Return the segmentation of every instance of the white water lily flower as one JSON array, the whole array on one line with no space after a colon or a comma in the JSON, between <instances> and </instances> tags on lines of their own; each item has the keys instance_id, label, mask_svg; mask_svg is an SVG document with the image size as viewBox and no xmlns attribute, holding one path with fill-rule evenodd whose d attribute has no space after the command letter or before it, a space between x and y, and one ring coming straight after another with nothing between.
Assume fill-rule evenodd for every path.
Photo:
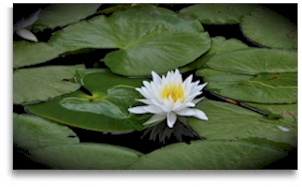
<instances>
[{"instance_id":1,"label":"white water lily flower","mask_svg":"<svg viewBox=\"0 0 302 187\"><path fill-rule=\"evenodd\" d=\"M199 81L193 82L192 81L193 76L191 74L184 82L178 68L174 71L168 72L166 76L162 76L162 78L156 73L152 70L152 75L153 81L149 82L143 81L144 86L140 88L136 88L137 91L145 97L145 99L136 99L139 101L148 105L133 107L128 109L130 113L139 114L150 113L155 114L148 120L143 124L146 125L160 122L167 118L167 124L169 128L173 128L178 116L193 116L200 119L204 120L208 120L208 119L204 112L198 109L193 108L197 103L204 98L193 99L202 93L201 90L205 87L207 83L199 85Z\"/></svg>"},{"instance_id":2,"label":"white water lily flower","mask_svg":"<svg viewBox=\"0 0 302 187\"><path fill-rule=\"evenodd\" d=\"M13 25L13 31L18 35L23 38L31 41L38 42L38 40L34 34L30 31L25 28L28 27L33 24L33 23L37 21L39 13L40 13L40 8L38 11L33 14L33 16L32 16L27 20L23 18Z\"/></svg>"}]
</instances>

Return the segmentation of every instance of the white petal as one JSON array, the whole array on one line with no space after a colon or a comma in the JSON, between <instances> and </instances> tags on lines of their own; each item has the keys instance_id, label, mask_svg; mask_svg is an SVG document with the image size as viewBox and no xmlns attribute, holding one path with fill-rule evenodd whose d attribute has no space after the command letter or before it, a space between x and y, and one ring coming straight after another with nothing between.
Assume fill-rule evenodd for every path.
<instances>
[{"instance_id":1,"label":"white petal","mask_svg":"<svg viewBox=\"0 0 302 187\"><path fill-rule=\"evenodd\" d=\"M192 82L193 76L194 75L190 75L190 76L186 78L183 84L186 85L190 84Z\"/></svg>"},{"instance_id":2,"label":"white petal","mask_svg":"<svg viewBox=\"0 0 302 187\"><path fill-rule=\"evenodd\" d=\"M17 30L16 33L17 34L21 37L28 40L36 42L38 42L38 40L34 34L28 30L26 29L19 29L21 30Z\"/></svg>"},{"instance_id":3,"label":"white petal","mask_svg":"<svg viewBox=\"0 0 302 187\"><path fill-rule=\"evenodd\" d=\"M156 72L153 71L151 72L153 81L154 82L157 84L161 84L162 81L160 77Z\"/></svg>"},{"instance_id":4,"label":"white petal","mask_svg":"<svg viewBox=\"0 0 302 187\"><path fill-rule=\"evenodd\" d=\"M201 90L209 83L205 83L201 85L198 86L201 86Z\"/></svg>"},{"instance_id":5,"label":"white petal","mask_svg":"<svg viewBox=\"0 0 302 187\"><path fill-rule=\"evenodd\" d=\"M146 106L136 106L138 107L133 107L128 109L129 112L136 114L141 114L148 113L150 112L145 109Z\"/></svg>"},{"instance_id":6,"label":"white petal","mask_svg":"<svg viewBox=\"0 0 302 187\"><path fill-rule=\"evenodd\" d=\"M173 128L174 125L177 119L177 115L173 112L170 112L167 116L167 123L169 128Z\"/></svg>"},{"instance_id":7,"label":"white petal","mask_svg":"<svg viewBox=\"0 0 302 187\"><path fill-rule=\"evenodd\" d=\"M198 92L194 93L189 96L185 98L184 102L188 102L192 101L195 97L201 94L203 92Z\"/></svg>"},{"instance_id":8,"label":"white petal","mask_svg":"<svg viewBox=\"0 0 302 187\"><path fill-rule=\"evenodd\" d=\"M178 111L183 109L186 108L190 107L194 107L196 105L192 102L188 102L186 103L182 103L182 104L175 107L173 109L174 112L178 112Z\"/></svg>"},{"instance_id":9,"label":"white petal","mask_svg":"<svg viewBox=\"0 0 302 187\"><path fill-rule=\"evenodd\" d=\"M40 14L40 9L34 13L28 20L26 20L23 18L15 24L14 25L13 27L14 31L21 30L19 29L25 28L33 24L38 18L39 12Z\"/></svg>"},{"instance_id":10,"label":"white petal","mask_svg":"<svg viewBox=\"0 0 302 187\"><path fill-rule=\"evenodd\" d=\"M198 109L192 109L190 110L194 110L195 114L196 115L192 115L195 117L203 120L208 120L208 118L204 112Z\"/></svg>"},{"instance_id":11,"label":"white petal","mask_svg":"<svg viewBox=\"0 0 302 187\"><path fill-rule=\"evenodd\" d=\"M145 107L145 111L146 110L150 113L154 114L163 113L162 109L159 107L155 105L149 105Z\"/></svg>"},{"instance_id":12,"label":"white petal","mask_svg":"<svg viewBox=\"0 0 302 187\"><path fill-rule=\"evenodd\" d=\"M196 104L200 102L200 101L204 99L204 97L200 97L202 98L193 99L193 101L192 102Z\"/></svg>"},{"instance_id":13,"label":"white petal","mask_svg":"<svg viewBox=\"0 0 302 187\"><path fill-rule=\"evenodd\" d=\"M146 99L135 99L138 101L148 105L153 104L150 100Z\"/></svg>"},{"instance_id":14,"label":"white petal","mask_svg":"<svg viewBox=\"0 0 302 187\"><path fill-rule=\"evenodd\" d=\"M162 121L167 117L165 113L160 113L162 114L157 114L153 115L150 119L146 121L143 125L146 125L154 123L158 123Z\"/></svg>"},{"instance_id":15,"label":"white petal","mask_svg":"<svg viewBox=\"0 0 302 187\"><path fill-rule=\"evenodd\" d=\"M172 80L176 82L177 83L182 83L183 82L182 79L182 75L180 73L178 69L176 69L173 76L172 75Z\"/></svg>"},{"instance_id":16,"label":"white petal","mask_svg":"<svg viewBox=\"0 0 302 187\"><path fill-rule=\"evenodd\" d=\"M180 102L180 99L178 99L173 105L172 109L173 111L178 109L177 108L181 106L182 105L184 104Z\"/></svg>"},{"instance_id":17,"label":"white petal","mask_svg":"<svg viewBox=\"0 0 302 187\"><path fill-rule=\"evenodd\" d=\"M281 130L285 132L289 132L290 130L291 129L281 126L278 125L277 127Z\"/></svg>"},{"instance_id":18,"label":"white petal","mask_svg":"<svg viewBox=\"0 0 302 187\"><path fill-rule=\"evenodd\" d=\"M143 85L150 91L152 91L151 84L149 82L145 81L143 81Z\"/></svg>"},{"instance_id":19,"label":"white petal","mask_svg":"<svg viewBox=\"0 0 302 187\"><path fill-rule=\"evenodd\" d=\"M140 88L136 88L137 91L141 93L141 95L143 95L146 99L151 100L151 99L155 99L156 97L153 93L146 88L144 87Z\"/></svg>"},{"instance_id":20,"label":"white petal","mask_svg":"<svg viewBox=\"0 0 302 187\"><path fill-rule=\"evenodd\" d=\"M160 106L163 111L167 113L170 113L172 109L172 104L169 100L165 99L164 98L164 102L163 105Z\"/></svg>"},{"instance_id":21,"label":"white petal","mask_svg":"<svg viewBox=\"0 0 302 187\"><path fill-rule=\"evenodd\" d=\"M182 109L176 112L178 115L183 116L194 116L195 115L195 111L193 109L189 108L186 108Z\"/></svg>"},{"instance_id":22,"label":"white petal","mask_svg":"<svg viewBox=\"0 0 302 187\"><path fill-rule=\"evenodd\" d=\"M192 79L193 76L191 75L183 82L183 86L185 93L185 97L189 96L191 92L192 88L192 85L194 84L191 83Z\"/></svg>"}]
</instances>

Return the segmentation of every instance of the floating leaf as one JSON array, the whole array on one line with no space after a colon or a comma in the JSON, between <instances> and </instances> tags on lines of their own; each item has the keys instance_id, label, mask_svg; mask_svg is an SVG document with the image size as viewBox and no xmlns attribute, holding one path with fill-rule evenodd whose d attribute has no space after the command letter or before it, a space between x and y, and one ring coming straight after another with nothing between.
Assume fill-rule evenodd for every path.
<instances>
[{"instance_id":1,"label":"floating leaf","mask_svg":"<svg viewBox=\"0 0 302 187\"><path fill-rule=\"evenodd\" d=\"M262 103L295 103L297 100L297 53L294 51L288 51L272 49L255 49L240 50L213 56L206 63L207 68L198 70L197 74L203 77L205 82L208 82L208 89L221 95L235 100Z\"/></svg>"},{"instance_id":2,"label":"floating leaf","mask_svg":"<svg viewBox=\"0 0 302 187\"><path fill-rule=\"evenodd\" d=\"M242 20L241 25L242 31L245 36L251 40L263 46L274 48L285 49L297 49L297 26L289 21L289 20L274 12L270 10L263 8L259 8L252 11L250 15L245 15Z\"/></svg>"},{"instance_id":3,"label":"floating leaf","mask_svg":"<svg viewBox=\"0 0 302 187\"><path fill-rule=\"evenodd\" d=\"M260 73L272 73L293 72L297 72L297 51L290 51L273 49L253 48L249 48L249 49L234 51L215 56L207 61L206 66L212 69L235 73L244 74L254 75Z\"/></svg>"},{"instance_id":4,"label":"floating leaf","mask_svg":"<svg viewBox=\"0 0 302 187\"><path fill-rule=\"evenodd\" d=\"M189 145L184 143L179 143L173 144L152 152L139 158L138 161L131 165L128 169L151 170L200 170L245 169L259 169L281 158L285 157L287 153L269 146L259 145L244 141L192 141Z\"/></svg>"},{"instance_id":5,"label":"floating leaf","mask_svg":"<svg viewBox=\"0 0 302 187\"><path fill-rule=\"evenodd\" d=\"M103 93L94 93L92 97L85 98L71 97L64 98L60 103L63 107L72 110L76 111L89 112L98 114L102 114L107 116L119 119L125 119L130 117L130 114L127 109L134 103L134 98L140 97L137 91L132 87L120 86L116 86L107 90L107 95Z\"/></svg>"},{"instance_id":6,"label":"floating leaf","mask_svg":"<svg viewBox=\"0 0 302 187\"><path fill-rule=\"evenodd\" d=\"M238 24L243 16L249 13L254 9L256 8L256 5L246 4L196 4L198 5L194 5L181 9L180 12L182 14L188 15L194 18L199 20L202 24Z\"/></svg>"},{"instance_id":7,"label":"floating leaf","mask_svg":"<svg viewBox=\"0 0 302 187\"><path fill-rule=\"evenodd\" d=\"M207 73L214 73L218 72L208 69L203 69L197 71L200 76L205 76L204 81L208 83L207 87L208 89L225 97L241 101L255 102L260 103L293 103L297 102L297 73L261 73L257 75L253 76L249 75L231 74L228 73L217 75L206 76Z\"/></svg>"},{"instance_id":8,"label":"floating leaf","mask_svg":"<svg viewBox=\"0 0 302 187\"><path fill-rule=\"evenodd\" d=\"M67 81L63 81L63 79L68 79L73 78L76 70L80 69L84 69L84 65L76 65L74 66L53 66L33 68L25 69L21 69L14 71L13 76L13 102L16 104L25 103L23 102L41 101L56 97L57 96L75 91L81 86Z\"/></svg>"},{"instance_id":9,"label":"floating leaf","mask_svg":"<svg viewBox=\"0 0 302 187\"><path fill-rule=\"evenodd\" d=\"M248 48L248 45L245 44L241 41L237 39L233 38L226 40L227 39L221 36L217 36L212 38L211 37L212 44L210 50L199 58L197 59L193 62L185 66L180 68L181 73L182 72L185 72L200 68L201 67L205 64L207 60L209 60L212 56L227 52Z\"/></svg>"},{"instance_id":10,"label":"floating leaf","mask_svg":"<svg viewBox=\"0 0 302 187\"><path fill-rule=\"evenodd\" d=\"M209 119L208 121L204 121L193 118L188 118L188 122L193 129L200 135L204 137L208 140L230 140L254 138L264 138L272 141L289 144L295 147L297 146L297 104L287 105L286 104L280 105L266 105L254 104L253 106L261 110L281 115L283 117L279 119L270 119L261 115L235 105L205 99L195 107L205 112ZM281 127L285 127L289 129L288 133L279 128Z\"/></svg>"},{"instance_id":11,"label":"floating leaf","mask_svg":"<svg viewBox=\"0 0 302 187\"><path fill-rule=\"evenodd\" d=\"M32 26L33 30L41 30L46 29L48 28L53 29L60 26L64 26L78 21L87 17L93 14L94 14L101 4L53 4L40 11L39 18Z\"/></svg>"},{"instance_id":12,"label":"floating leaf","mask_svg":"<svg viewBox=\"0 0 302 187\"><path fill-rule=\"evenodd\" d=\"M75 133L67 127L47 120L36 116L31 116L24 114L20 115L13 113L13 136L14 146L30 150L49 146L62 145L67 145L75 144L79 143L79 139L77 138Z\"/></svg>"},{"instance_id":13,"label":"floating leaf","mask_svg":"<svg viewBox=\"0 0 302 187\"><path fill-rule=\"evenodd\" d=\"M135 76L150 75L152 70L158 73L164 73L169 70L183 66L191 62L204 53L210 48L210 39L208 33L203 32L203 28L199 22L185 17L167 9L149 6L132 7L126 10L114 12L109 18L102 15L93 18L87 21L82 21L67 27L62 30L55 33L51 38L49 42L53 46L57 47L66 52L86 48L103 48L120 49L109 53L105 56L104 61L109 68L115 73L130 76Z\"/></svg>"},{"instance_id":14,"label":"floating leaf","mask_svg":"<svg viewBox=\"0 0 302 187\"><path fill-rule=\"evenodd\" d=\"M60 98L45 102L33 105L26 105L25 108L37 115L72 126L95 131L108 132L122 132L134 130L141 130L145 128L142 124L151 116L149 115L144 115L140 116L132 115L127 111L129 107L136 104L135 98L139 98L140 96L133 87L141 87L143 79L137 79L122 77L114 74L107 70L99 70L99 72L81 73L79 73L83 76L82 80L83 86L92 94L88 95L80 90L73 93L65 95Z\"/></svg>"},{"instance_id":15,"label":"floating leaf","mask_svg":"<svg viewBox=\"0 0 302 187\"><path fill-rule=\"evenodd\" d=\"M57 49L51 46L46 43L42 43L42 42L38 43L23 41L14 41L13 44L13 67L16 68L32 65L45 62L52 59L57 58L61 52Z\"/></svg>"},{"instance_id":16,"label":"floating leaf","mask_svg":"<svg viewBox=\"0 0 302 187\"><path fill-rule=\"evenodd\" d=\"M38 149L31 151L31 158L35 161L43 164L49 166L54 169L91 170L114 170L118 169L120 170L124 169L129 165L136 161L138 157L142 156L143 154L134 150L123 147L111 145L104 144L88 143L81 143L76 145L70 145L54 146Z\"/></svg>"}]
</instances>

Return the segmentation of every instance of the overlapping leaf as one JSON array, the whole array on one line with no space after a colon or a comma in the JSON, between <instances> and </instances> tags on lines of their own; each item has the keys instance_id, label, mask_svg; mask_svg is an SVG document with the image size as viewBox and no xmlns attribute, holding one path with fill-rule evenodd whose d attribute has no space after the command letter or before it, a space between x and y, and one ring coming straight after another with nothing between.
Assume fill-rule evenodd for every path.
<instances>
[{"instance_id":1,"label":"overlapping leaf","mask_svg":"<svg viewBox=\"0 0 302 187\"><path fill-rule=\"evenodd\" d=\"M294 51L290 51L267 49L257 49L253 49L240 50L221 54L213 57L206 62L206 66L211 69L201 69L197 71L197 74L203 77L205 82L208 82L208 89L217 93L223 96L242 101L262 103L295 103L297 100L297 53Z\"/></svg>"},{"instance_id":2,"label":"overlapping leaf","mask_svg":"<svg viewBox=\"0 0 302 187\"><path fill-rule=\"evenodd\" d=\"M51 46L46 43L41 42L39 43L23 41L14 41L13 44L13 67L16 68L32 65L45 62L58 57L61 52L57 49Z\"/></svg>"},{"instance_id":3,"label":"overlapping leaf","mask_svg":"<svg viewBox=\"0 0 302 187\"><path fill-rule=\"evenodd\" d=\"M152 152L139 158L137 162L129 166L129 169L135 169L144 170L148 169L155 170L204 170L211 169L209 170L220 169L258 169L265 166L270 163L286 156L286 152L267 146L254 144L250 142L240 141L194 141L189 144L181 143L173 144Z\"/></svg>"},{"instance_id":4,"label":"overlapping leaf","mask_svg":"<svg viewBox=\"0 0 302 187\"><path fill-rule=\"evenodd\" d=\"M13 141L15 146L30 150L49 146L62 145L68 145L75 144L79 143L79 139L77 138L75 133L67 127L47 120L36 116L30 116L24 114L20 115L13 113Z\"/></svg>"},{"instance_id":5,"label":"overlapping leaf","mask_svg":"<svg viewBox=\"0 0 302 187\"><path fill-rule=\"evenodd\" d=\"M269 105L253 104L253 106L268 113L282 116L280 119L270 119L261 115L235 105L206 99L196 106L196 107L204 111L210 120L204 121L193 118L189 118L188 121L191 127L199 134L209 140L218 140L216 139L227 140L255 138L264 138L271 141L289 144L296 148L297 144L297 105L293 104L289 105L285 104L281 105Z\"/></svg>"},{"instance_id":6,"label":"overlapping leaf","mask_svg":"<svg viewBox=\"0 0 302 187\"><path fill-rule=\"evenodd\" d=\"M31 159L43 164L49 166L54 169L65 169L88 170L114 170L119 169L117 170L125 169L129 165L133 163L138 157L144 155L137 151L123 147L111 145L104 144L88 143L81 143L76 145L66 145L47 147L31 151Z\"/></svg>"},{"instance_id":7,"label":"overlapping leaf","mask_svg":"<svg viewBox=\"0 0 302 187\"><path fill-rule=\"evenodd\" d=\"M188 15L194 18L199 20L202 24L238 24L243 16L251 12L256 6L257 5L247 4L196 4L198 5L193 5L182 9L180 12L182 14Z\"/></svg>"},{"instance_id":8,"label":"overlapping leaf","mask_svg":"<svg viewBox=\"0 0 302 187\"><path fill-rule=\"evenodd\" d=\"M150 116L148 115L139 116L131 115L128 111L129 107L136 104L135 98L139 98L140 96L138 92L134 88L142 85L142 79L134 79L122 77L114 74L107 70L100 70L96 71L92 71L87 74L83 73L78 73L78 78L83 76L80 82L82 83L85 88L89 91L91 95L85 93L81 91L77 91L73 93L65 95L61 97L47 102L34 105L29 105L25 106L30 112L68 125L90 130L108 132L121 132L135 130L142 130L143 128L142 123L146 121Z\"/></svg>"},{"instance_id":9,"label":"overlapping leaf","mask_svg":"<svg viewBox=\"0 0 302 187\"><path fill-rule=\"evenodd\" d=\"M67 27L60 31L56 32L49 42L52 45L66 52L84 48L115 48L120 49L106 55L104 59L107 66L115 73L130 76L150 75L151 70L161 73L183 66L191 62L204 53L210 48L210 39L208 33L203 32L203 28L199 22L179 15L172 11L163 8L159 8L152 6L145 6L143 7L133 7L123 11L118 11L114 13L108 18L104 16L98 16L86 21L82 21Z\"/></svg>"},{"instance_id":10,"label":"overlapping leaf","mask_svg":"<svg viewBox=\"0 0 302 187\"><path fill-rule=\"evenodd\" d=\"M74 77L75 71L80 69L84 69L84 65L76 65L74 66L53 66L33 68L25 69L21 69L14 71L13 76L13 102L16 104L25 103L35 101L41 101L56 97L57 96L75 91L81 86L77 84L66 81L62 81L65 79L69 79Z\"/></svg>"},{"instance_id":11,"label":"overlapping leaf","mask_svg":"<svg viewBox=\"0 0 302 187\"><path fill-rule=\"evenodd\" d=\"M252 11L250 15L245 15L242 19L241 26L243 34L252 41L253 41L263 46L274 48L285 49L297 49L297 26L284 17L270 10L263 8L258 8Z\"/></svg>"},{"instance_id":12,"label":"overlapping leaf","mask_svg":"<svg viewBox=\"0 0 302 187\"><path fill-rule=\"evenodd\" d=\"M32 30L42 30L48 28L54 29L55 28L60 26L64 26L75 22L85 18L91 15L96 12L97 9L99 8L100 4L53 4L40 11L39 18L32 26Z\"/></svg>"},{"instance_id":13,"label":"overlapping leaf","mask_svg":"<svg viewBox=\"0 0 302 187\"><path fill-rule=\"evenodd\" d=\"M212 38L211 39L212 42L211 47L208 52L207 52L199 58L197 59L193 62L185 66L180 68L181 73L182 72L185 72L197 69L203 66L206 62L208 60L215 55L217 55L223 53L237 50L244 49L248 48L248 46L240 40L233 38L226 40L226 38L221 36L217 36Z\"/></svg>"}]
</instances>

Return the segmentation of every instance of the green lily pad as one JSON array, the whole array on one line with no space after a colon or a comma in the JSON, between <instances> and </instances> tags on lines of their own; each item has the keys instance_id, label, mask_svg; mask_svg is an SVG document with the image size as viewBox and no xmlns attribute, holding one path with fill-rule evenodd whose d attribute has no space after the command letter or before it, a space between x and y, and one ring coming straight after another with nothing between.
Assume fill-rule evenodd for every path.
<instances>
[{"instance_id":1,"label":"green lily pad","mask_svg":"<svg viewBox=\"0 0 302 187\"><path fill-rule=\"evenodd\" d=\"M249 49L234 51L228 53L224 53L213 57L206 62L206 66L211 69L242 74L254 75L260 73L272 73L293 72L297 72L297 68L298 58L296 51L290 51L274 49L253 48L249 48Z\"/></svg>"},{"instance_id":2,"label":"green lily pad","mask_svg":"<svg viewBox=\"0 0 302 187\"><path fill-rule=\"evenodd\" d=\"M114 74L107 70L98 70L98 72L91 71L86 74L82 72L78 77L84 76L81 81L83 85L91 94L91 95L85 93L79 90L73 93L68 94L56 99L42 103L31 105L26 105L25 108L34 114L68 125L89 130L105 132L124 132L134 130L141 130L145 128L142 124L151 116L149 115L133 115L128 112L128 108L138 103L134 100L141 97L138 92L133 88L137 87L141 87L143 79L138 79L122 77Z\"/></svg>"},{"instance_id":3,"label":"green lily pad","mask_svg":"<svg viewBox=\"0 0 302 187\"><path fill-rule=\"evenodd\" d=\"M16 68L32 65L45 62L52 59L57 58L61 52L57 49L51 46L46 43L41 42L37 43L36 42L18 41L14 41L13 44L13 67Z\"/></svg>"},{"instance_id":4,"label":"green lily pad","mask_svg":"<svg viewBox=\"0 0 302 187\"><path fill-rule=\"evenodd\" d=\"M96 14L102 14L109 15L113 13L114 12L127 9L128 8L132 5L130 4L110 4L112 5L108 5L110 6L106 8L98 11L97 10Z\"/></svg>"},{"instance_id":5,"label":"green lily pad","mask_svg":"<svg viewBox=\"0 0 302 187\"><path fill-rule=\"evenodd\" d=\"M128 169L151 170L206 170L239 169L259 169L281 158L285 157L288 154L284 151L268 146L259 145L244 141L192 141L189 145L184 143L179 143L173 144L152 152L139 158L134 164L130 165Z\"/></svg>"},{"instance_id":6,"label":"green lily pad","mask_svg":"<svg viewBox=\"0 0 302 187\"><path fill-rule=\"evenodd\" d=\"M275 114L279 114L282 118L278 119L270 119L254 112L235 105L205 99L196 106L199 109L205 112L209 119L208 121L204 121L193 118L188 118L188 122L193 129L200 135L204 137L208 140L234 140L238 139L261 138L276 142L289 144L295 148L297 145L297 104L270 105L252 104L254 105L248 104L261 110Z\"/></svg>"},{"instance_id":7,"label":"green lily pad","mask_svg":"<svg viewBox=\"0 0 302 187\"><path fill-rule=\"evenodd\" d=\"M13 138L14 146L29 150L50 146L63 145L67 145L75 144L79 143L79 139L77 138L75 133L67 127L47 120L36 116L30 116L24 114L20 115L13 113Z\"/></svg>"},{"instance_id":8,"label":"green lily pad","mask_svg":"<svg viewBox=\"0 0 302 187\"><path fill-rule=\"evenodd\" d=\"M212 44L210 49L203 55L202 56L191 63L179 69L181 73L197 69L203 66L209 59L215 55L216 55L232 51L243 49L247 49L248 47L249 46L239 40L234 38L228 39L227 39L224 37L220 36L216 36L216 37L211 38Z\"/></svg>"},{"instance_id":9,"label":"green lily pad","mask_svg":"<svg viewBox=\"0 0 302 187\"><path fill-rule=\"evenodd\" d=\"M246 75L234 74L208 69L197 70L197 74L204 77L204 81L208 83L207 88L212 91L216 93L225 97L240 101L254 102L259 103L271 103L269 104L278 103L280 104L285 103L297 103L297 73L292 72L286 73L261 73L253 76L251 75Z\"/></svg>"},{"instance_id":10,"label":"green lily pad","mask_svg":"<svg viewBox=\"0 0 302 187\"><path fill-rule=\"evenodd\" d=\"M289 21L289 20L274 12L270 10L263 8L259 8L252 11L250 15L245 15L242 19L241 26L243 34L249 39L263 46L272 48L285 49L297 49L297 26Z\"/></svg>"},{"instance_id":11,"label":"green lily pad","mask_svg":"<svg viewBox=\"0 0 302 187\"><path fill-rule=\"evenodd\" d=\"M134 103L134 98L141 97L138 93L133 87L121 86L116 86L107 90L107 95L103 93L94 93L92 97L85 98L71 97L64 98L60 103L63 107L72 110L76 111L89 112L98 114L102 114L107 116L119 119L126 119L130 117L130 114L127 109ZM93 102L92 100L93 97Z\"/></svg>"},{"instance_id":12,"label":"green lily pad","mask_svg":"<svg viewBox=\"0 0 302 187\"><path fill-rule=\"evenodd\" d=\"M114 12L110 17L102 16L97 16L87 21L81 21L75 24L68 26L62 30L57 32L50 38L48 43L66 52L86 48L103 48L120 49L107 54L104 59L105 63L114 73L129 76L135 76L150 75L152 70L158 73L164 73L169 70L183 66L193 61L207 51L210 47L210 38L208 33L204 32L202 25L198 22L192 19L185 17L167 9L150 6L140 6L129 8L123 11Z\"/></svg>"},{"instance_id":13,"label":"green lily pad","mask_svg":"<svg viewBox=\"0 0 302 187\"><path fill-rule=\"evenodd\" d=\"M78 21L87 17L95 13L100 6L102 4L53 4L43 9L42 9L39 15L39 19L31 26L33 30L41 30L46 29L48 28L53 29L60 26L64 26Z\"/></svg>"},{"instance_id":14,"label":"green lily pad","mask_svg":"<svg viewBox=\"0 0 302 187\"><path fill-rule=\"evenodd\" d=\"M13 76L13 101L15 104L26 103L36 101L43 101L64 94L72 92L78 89L80 86L77 84L66 81L63 81L63 79L69 79L74 77L75 71L80 69L84 69L84 65L77 65L73 66L53 66L33 68L25 69L21 69L14 71Z\"/></svg>"},{"instance_id":15,"label":"green lily pad","mask_svg":"<svg viewBox=\"0 0 302 187\"><path fill-rule=\"evenodd\" d=\"M260 49L252 48L250 49L240 50L213 56L206 63L207 68L198 70L197 74L203 77L204 81L208 83L208 89L221 95L235 100L262 103L293 103L297 102L297 52L272 49Z\"/></svg>"},{"instance_id":16,"label":"green lily pad","mask_svg":"<svg viewBox=\"0 0 302 187\"><path fill-rule=\"evenodd\" d=\"M249 13L258 6L250 4L196 4L198 5L194 5L181 9L179 14L183 14L188 15L194 18L199 20L202 24L238 24L243 16Z\"/></svg>"},{"instance_id":17,"label":"green lily pad","mask_svg":"<svg viewBox=\"0 0 302 187\"><path fill-rule=\"evenodd\" d=\"M31 151L31 155L30 158L35 161L41 163L55 169L83 170L121 170L125 168L129 165L136 161L138 157L142 156L143 154L137 151L123 147L111 145L104 144L88 143L82 143L75 145L68 145L54 146L38 149Z\"/></svg>"}]
</instances>

